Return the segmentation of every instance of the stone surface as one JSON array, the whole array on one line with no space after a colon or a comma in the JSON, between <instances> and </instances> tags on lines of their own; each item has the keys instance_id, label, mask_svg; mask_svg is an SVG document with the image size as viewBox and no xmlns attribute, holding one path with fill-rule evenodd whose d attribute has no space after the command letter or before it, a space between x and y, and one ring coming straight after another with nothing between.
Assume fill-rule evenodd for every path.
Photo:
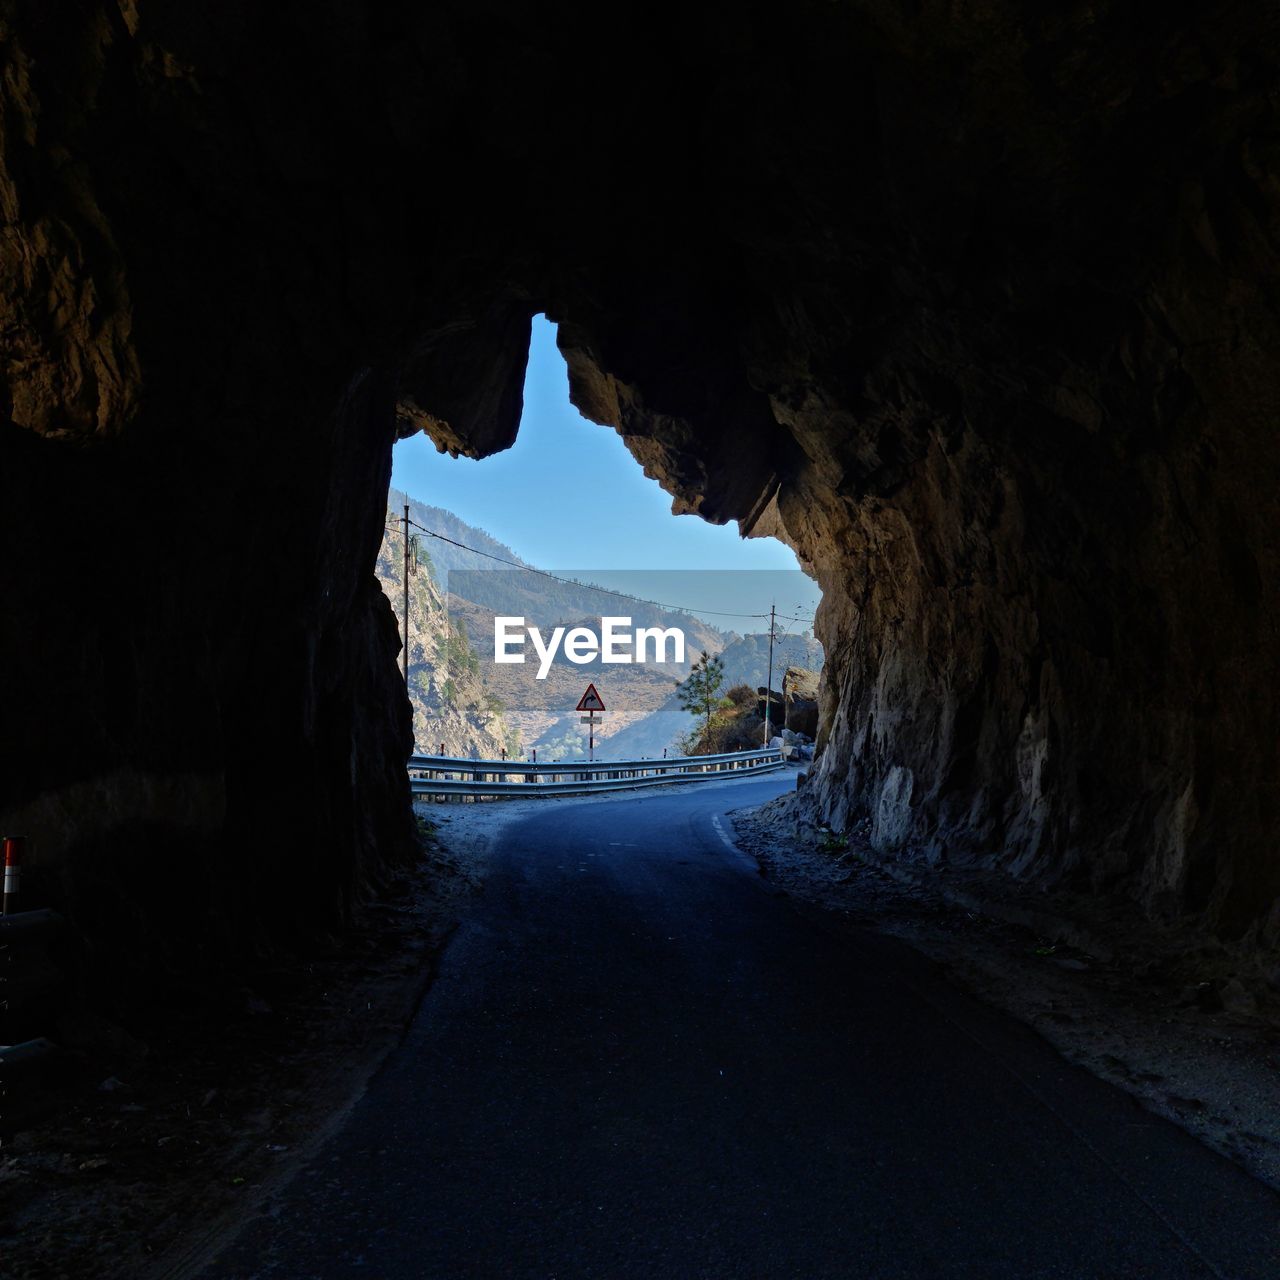
<instances>
[{"instance_id":1,"label":"stone surface","mask_svg":"<svg viewBox=\"0 0 1280 1280\"><path fill-rule=\"evenodd\" d=\"M820 712L819 702L820 672L797 667L789 667L785 672L782 681L782 691L786 706L785 727L801 734L812 741L816 737Z\"/></svg>"},{"instance_id":2,"label":"stone surface","mask_svg":"<svg viewBox=\"0 0 1280 1280\"><path fill-rule=\"evenodd\" d=\"M373 579L393 437L426 428L442 448L481 456L514 439L531 314L555 319L577 405L614 428L681 509L788 539L825 589L818 630L828 656L814 794L834 827L870 818L875 839L910 856L966 860L1136 898L1153 914L1194 914L1231 936L1280 931L1275 603L1277 504L1277 15L1234 3L1166 7L1139 20L1126 6L945 5L623 6L560 4L183 3L5 0L0 279L7 419L0 429L1 823L34 836L30 889L66 902L98 938L121 911L164 953L318 927L409 845L403 769L409 714L396 683L396 627ZM195 539L211 567L193 582L186 551Z\"/></svg>"}]
</instances>

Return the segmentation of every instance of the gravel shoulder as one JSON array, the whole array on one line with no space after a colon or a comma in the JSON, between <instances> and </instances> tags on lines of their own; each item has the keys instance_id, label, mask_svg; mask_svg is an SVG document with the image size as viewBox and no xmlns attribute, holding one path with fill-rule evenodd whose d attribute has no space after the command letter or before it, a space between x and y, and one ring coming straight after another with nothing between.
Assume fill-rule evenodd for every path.
<instances>
[{"instance_id":1,"label":"gravel shoulder","mask_svg":"<svg viewBox=\"0 0 1280 1280\"><path fill-rule=\"evenodd\" d=\"M881 858L872 851L863 830L836 836L810 821L796 795L732 813L736 844L757 861L762 875L792 898L798 910L830 928L880 931L903 940L938 963L960 987L1029 1024L1064 1056L1137 1097L1147 1108L1173 1121L1280 1191L1280 998L1255 954L1173 926L1159 927L1120 906L1069 893L1047 894L992 873Z\"/></svg>"},{"instance_id":2,"label":"gravel shoulder","mask_svg":"<svg viewBox=\"0 0 1280 1280\"><path fill-rule=\"evenodd\" d=\"M165 1002L125 1028L82 1010L63 1038L80 1046L66 1054L59 1077L33 1087L36 1118L0 1143L0 1271L7 1280L50 1280L54 1277L169 1278L190 1274L211 1248L281 1187L357 1101L375 1070L400 1040L432 978L438 956L480 880L479 841L462 857L433 840L427 827L421 862L388 885L378 900L358 908L350 927L306 955L259 963L230 981L174 989Z\"/></svg>"}]
</instances>

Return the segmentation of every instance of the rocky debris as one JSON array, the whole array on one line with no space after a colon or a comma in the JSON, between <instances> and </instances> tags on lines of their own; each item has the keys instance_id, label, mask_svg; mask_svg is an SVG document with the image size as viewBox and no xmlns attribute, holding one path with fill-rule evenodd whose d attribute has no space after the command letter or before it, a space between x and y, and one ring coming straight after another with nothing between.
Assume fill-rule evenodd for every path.
<instances>
[{"instance_id":1,"label":"rocky debris","mask_svg":"<svg viewBox=\"0 0 1280 1280\"><path fill-rule=\"evenodd\" d=\"M815 744L806 735L785 728L782 733L770 739L769 745L784 752L787 759L798 761L812 761L815 756Z\"/></svg>"},{"instance_id":2,"label":"rocky debris","mask_svg":"<svg viewBox=\"0 0 1280 1280\"><path fill-rule=\"evenodd\" d=\"M785 728L803 735L810 742L817 736L819 720L819 706L820 672L790 666L784 674L782 682L782 694L785 707Z\"/></svg>"},{"instance_id":3,"label":"rocky debris","mask_svg":"<svg viewBox=\"0 0 1280 1280\"><path fill-rule=\"evenodd\" d=\"M788 666L783 676L782 683L782 692L785 699L817 702L819 694L821 675L820 671Z\"/></svg>"}]
</instances>

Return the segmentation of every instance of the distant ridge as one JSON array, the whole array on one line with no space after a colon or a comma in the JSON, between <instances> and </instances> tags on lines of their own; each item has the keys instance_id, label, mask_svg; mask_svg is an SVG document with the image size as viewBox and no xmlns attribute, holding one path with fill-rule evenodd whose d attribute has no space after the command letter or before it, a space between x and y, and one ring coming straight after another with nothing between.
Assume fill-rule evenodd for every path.
<instances>
[{"instance_id":1,"label":"distant ridge","mask_svg":"<svg viewBox=\"0 0 1280 1280\"><path fill-rule=\"evenodd\" d=\"M389 526L402 513L405 502L409 502L411 518L426 528L477 549L473 552L429 536L421 538L442 590L454 592L494 612L537 615L549 608L585 618L624 611L640 625L682 625L697 647L721 648L737 634L678 609L659 609L606 590L548 578L507 545L448 510L409 498L403 491L391 489L388 496ZM529 571L528 575L499 564L476 551L515 562ZM455 573L468 575L450 584L449 577Z\"/></svg>"},{"instance_id":2,"label":"distant ridge","mask_svg":"<svg viewBox=\"0 0 1280 1280\"><path fill-rule=\"evenodd\" d=\"M692 725L691 716L679 706L674 689L702 648L723 656L726 688L739 682L755 687L764 683L768 659L768 631L740 635L680 610L655 606L544 573L506 544L443 507L419 501L394 488L388 494L387 530L379 560L379 576L399 618L403 553L398 522L407 500L413 522L454 542L418 534L418 561L427 571L415 577L410 691L418 743L462 754L494 755L502 746L513 756L525 756L535 745L548 759L577 758L586 748L573 707L588 679L603 680L609 709L600 743L606 756L658 755ZM476 648L490 643L494 614L526 616L544 622L589 622L603 615L629 614L637 625L680 626L686 633L688 648L683 664L591 668L569 664L561 652L543 681L532 680L524 668L482 662ZM787 665L821 668L822 648L809 634L779 634L774 648L775 687Z\"/></svg>"}]
</instances>

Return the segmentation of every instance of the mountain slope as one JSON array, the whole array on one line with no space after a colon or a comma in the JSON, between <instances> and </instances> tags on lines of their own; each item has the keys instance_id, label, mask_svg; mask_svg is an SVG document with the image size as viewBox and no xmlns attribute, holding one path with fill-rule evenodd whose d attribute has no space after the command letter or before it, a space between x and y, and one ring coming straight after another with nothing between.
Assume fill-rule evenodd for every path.
<instances>
[{"instance_id":1,"label":"mountain slope","mask_svg":"<svg viewBox=\"0 0 1280 1280\"><path fill-rule=\"evenodd\" d=\"M484 685L481 662L464 630L451 625L444 598L430 564L415 541L411 543L409 657L408 680L416 750L433 752L493 758L514 746L499 700ZM404 542L401 533L385 533L377 563L377 576L403 627Z\"/></svg>"},{"instance_id":2,"label":"mountain slope","mask_svg":"<svg viewBox=\"0 0 1280 1280\"><path fill-rule=\"evenodd\" d=\"M766 681L768 634L741 635L723 632L699 619L538 572L509 547L445 509L409 500L411 520L454 541L448 543L413 530L411 540L409 684L417 749L495 757L502 751L524 757L536 746L544 759L577 758L586 743L574 708L588 682L596 682L607 708L598 737L602 753L612 757L660 755L693 721L679 706L675 690L703 648L723 658L727 687L744 681L754 687ZM599 628L601 614L626 614L638 626L681 627L688 642L684 662L634 664L572 663L561 649L541 680L533 651L524 665L493 663L494 616L522 616L548 636L554 626ZM404 545L400 522L406 496L393 489L376 572L397 616L401 617ZM774 685L788 665L821 667L821 647L809 637L782 635L774 645ZM480 552L516 563L517 568L499 564Z\"/></svg>"}]
</instances>

